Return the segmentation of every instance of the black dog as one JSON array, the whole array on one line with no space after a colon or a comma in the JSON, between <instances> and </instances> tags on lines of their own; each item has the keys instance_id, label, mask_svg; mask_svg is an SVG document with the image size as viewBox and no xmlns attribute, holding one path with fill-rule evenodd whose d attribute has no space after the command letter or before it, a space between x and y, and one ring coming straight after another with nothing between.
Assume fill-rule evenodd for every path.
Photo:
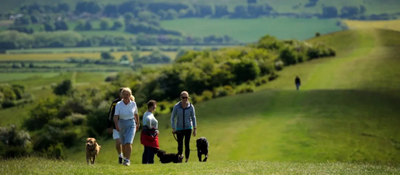
<instances>
[{"instance_id":1,"label":"black dog","mask_svg":"<svg viewBox=\"0 0 400 175\"><path fill-rule=\"evenodd\" d=\"M208 140L205 137L201 137L197 139L196 142L198 157L198 158L201 163L202 160L201 159L203 153L205 156L204 160L202 161L205 162L206 162L208 157L208 150L209 144Z\"/></svg>"},{"instance_id":2,"label":"black dog","mask_svg":"<svg viewBox=\"0 0 400 175\"><path fill-rule=\"evenodd\" d=\"M161 158L160 159L160 162L163 163L171 163L169 162L178 163L182 163L183 157L183 156L173 153L167 153L163 150L158 150L157 153L157 157Z\"/></svg>"}]
</instances>

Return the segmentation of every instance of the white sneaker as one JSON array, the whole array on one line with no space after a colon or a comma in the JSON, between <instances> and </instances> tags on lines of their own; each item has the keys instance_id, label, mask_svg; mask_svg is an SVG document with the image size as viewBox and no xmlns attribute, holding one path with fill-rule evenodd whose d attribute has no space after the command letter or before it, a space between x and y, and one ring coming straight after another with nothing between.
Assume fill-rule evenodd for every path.
<instances>
[{"instance_id":1,"label":"white sneaker","mask_svg":"<svg viewBox=\"0 0 400 175\"><path fill-rule=\"evenodd\" d=\"M130 161L129 160L125 160L123 164L123 165L127 166L130 166Z\"/></svg>"}]
</instances>

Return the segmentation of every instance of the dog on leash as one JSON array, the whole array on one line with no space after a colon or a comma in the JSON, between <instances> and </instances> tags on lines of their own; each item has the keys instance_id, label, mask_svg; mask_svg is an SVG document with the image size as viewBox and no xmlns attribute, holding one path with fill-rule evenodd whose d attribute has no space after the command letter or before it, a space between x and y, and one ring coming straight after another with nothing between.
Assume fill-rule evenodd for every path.
<instances>
[{"instance_id":1,"label":"dog on leash","mask_svg":"<svg viewBox=\"0 0 400 175\"><path fill-rule=\"evenodd\" d=\"M201 159L203 154L205 155L205 159L204 157L203 162L206 162L208 158L208 150L209 144L208 140L204 137L201 137L196 140L196 144L198 156L199 161L202 162L202 160Z\"/></svg>"},{"instance_id":2,"label":"dog on leash","mask_svg":"<svg viewBox=\"0 0 400 175\"><path fill-rule=\"evenodd\" d=\"M90 160L91 165L95 163L95 160L98 155L100 151L101 146L98 144L95 138L87 138L86 145L86 160L88 165Z\"/></svg>"},{"instance_id":3,"label":"dog on leash","mask_svg":"<svg viewBox=\"0 0 400 175\"><path fill-rule=\"evenodd\" d=\"M156 154L157 154L157 157L159 157L161 163L171 163L169 162L178 163L182 163L183 157L182 155L179 155L175 153L167 153L163 150L158 150Z\"/></svg>"}]
</instances>

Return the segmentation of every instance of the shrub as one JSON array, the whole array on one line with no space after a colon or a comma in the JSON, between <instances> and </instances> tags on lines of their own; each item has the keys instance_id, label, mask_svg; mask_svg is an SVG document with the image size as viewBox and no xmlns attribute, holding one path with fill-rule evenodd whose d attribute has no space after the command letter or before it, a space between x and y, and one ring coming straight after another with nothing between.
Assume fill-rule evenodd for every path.
<instances>
[{"instance_id":1,"label":"shrub","mask_svg":"<svg viewBox=\"0 0 400 175\"><path fill-rule=\"evenodd\" d=\"M71 120L67 120L65 119L61 120L61 119L56 118L54 119L49 120L48 125L54 127L60 128L62 129L67 128L73 126L73 124Z\"/></svg>"},{"instance_id":2,"label":"shrub","mask_svg":"<svg viewBox=\"0 0 400 175\"><path fill-rule=\"evenodd\" d=\"M65 147L63 143L58 143L55 145L51 145L47 148L46 152L46 156L49 158L61 159L65 159L66 158L65 151Z\"/></svg>"},{"instance_id":3,"label":"shrub","mask_svg":"<svg viewBox=\"0 0 400 175\"><path fill-rule=\"evenodd\" d=\"M249 93L254 92L255 90L255 89L254 85L241 85L243 86L238 86L236 92L236 94Z\"/></svg>"},{"instance_id":4,"label":"shrub","mask_svg":"<svg viewBox=\"0 0 400 175\"><path fill-rule=\"evenodd\" d=\"M226 86L214 88L213 95L213 97L221 97L229 95L233 95L234 93L234 89L230 86L226 85Z\"/></svg>"},{"instance_id":5,"label":"shrub","mask_svg":"<svg viewBox=\"0 0 400 175\"><path fill-rule=\"evenodd\" d=\"M204 90L202 94L204 101L211 100L213 96L213 93L210 91L206 90L205 92Z\"/></svg>"},{"instance_id":6,"label":"shrub","mask_svg":"<svg viewBox=\"0 0 400 175\"><path fill-rule=\"evenodd\" d=\"M31 151L31 146L30 148L31 142L31 138L28 132L27 132L23 130L18 130L15 125L11 125L8 127L0 127L0 156L6 158L12 158L24 156L29 155Z\"/></svg>"},{"instance_id":7,"label":"shrub","mask_svg":"<svg viewBox=\"0 0 400 175\"><path fill-rule=\"evenodd\" d=\"M73 125L80 125L84 124L86 120L86 116L78 113L74 113L70 115L71 116L66 117L66 120L70 120L71 121Z\"/></svg>"}]
</instances>

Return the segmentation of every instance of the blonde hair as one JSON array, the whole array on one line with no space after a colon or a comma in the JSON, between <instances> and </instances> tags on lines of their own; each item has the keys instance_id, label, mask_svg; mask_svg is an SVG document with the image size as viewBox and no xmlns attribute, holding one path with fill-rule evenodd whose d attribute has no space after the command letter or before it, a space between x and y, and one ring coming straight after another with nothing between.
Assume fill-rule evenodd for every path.
<instances>
[{"instance_id":1,"label":"blonde hair","mask_svg":"<svg viewBox=\"0 0 400 175\"><path fill-rule=\"evenodd\" d=\"M189 93L186 91L182 91L180 94L181 97L183 94L187 94L187 95L189 99Z\"/></svg>"},{"instance_id":2,"label":"blonde hair","mask_svg":"<svg viewBox=\"0 0 400 175\"><path fill-rule=\"evenodd\" d=\"M122 97L123 92L128 92L130 95L130 100L135 101L135 98L132 94L132 92L130 88L126 87L122 88L120 95Z\"/></svg>"}]
</instances>

